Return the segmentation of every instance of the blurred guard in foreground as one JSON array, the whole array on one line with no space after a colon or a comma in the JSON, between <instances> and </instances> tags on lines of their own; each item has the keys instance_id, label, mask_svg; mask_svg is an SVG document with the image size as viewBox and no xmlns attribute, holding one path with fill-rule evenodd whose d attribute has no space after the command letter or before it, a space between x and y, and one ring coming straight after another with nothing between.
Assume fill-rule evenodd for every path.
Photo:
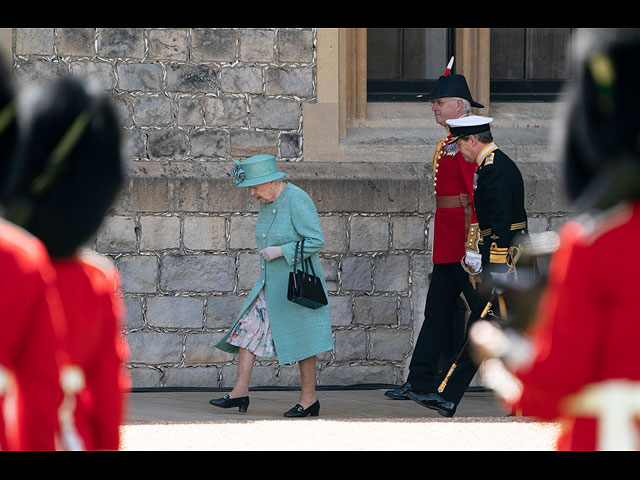
<instances>
[{"instance_id":1,"label":"blurred guard in foreground","mask_svg":"<svg viewBox=\"0 0 640 480\"><path fill-rule=\"evenodd\" d=\"M105 97L91 94L77 81L67 77L24 92L18 104L18 119L21 133L4 203L7 219L21 226L43 241L52 259L67 323L69 357L72 364L61 373L64 396L60 410L60 426L65 449L119 449L119 429L124 413L124 392L130 385L123 368L128 349L120 330L125 308L119 290L119 277L114 265L104 257L82 247L95 233L117 193L123 177L120 153L119 127L113 110Z\"/></svg>"},{"instance_id":2,"label":"blurred guard in foreground","mask_svg":"<svg viewBox=\"0 0 640 480\"><path fill-rule=\"evenodd\" d=\"M640 316L637 299L640 258L634 254L635 239L640 235L640 92L637 81L640 76L640 30L599 30L578 32L575 38L577 84L572 92L563 130L562 153L568 195L583 215L576 221L565 224L559 234L559 245L552 257L546 286L533 323L524 336L496 329L486 322L479 322L472 328L471 335L480 359L490 357L483 363L483 378L490 378L496 391L511 405L520 409L522 413L548 420L560 420L563 428L556 447L560 450L609 450L640 449L640 348ZM535 311L535 305L523 306ZM532 354L524 355L529 347Z\"/></svg>"},{"instance_id":3,"label":"blurred guard in foreground","mask_svg":"<svg viewBox=\"0 0 640 480\"><path fill-rule=\"evenodd\" d=\"M65 361L63 348L64 328L62 309L54 282L55 274L45 248L36 237L0 218L0 450L52 450L56 449L57 413L60 396L59 369ZM8 75L2 70L0 76L0 181L6 179L17 136L16 108ZM4 190L0 186L0 196Z\"/></svg>"}]
</instances>

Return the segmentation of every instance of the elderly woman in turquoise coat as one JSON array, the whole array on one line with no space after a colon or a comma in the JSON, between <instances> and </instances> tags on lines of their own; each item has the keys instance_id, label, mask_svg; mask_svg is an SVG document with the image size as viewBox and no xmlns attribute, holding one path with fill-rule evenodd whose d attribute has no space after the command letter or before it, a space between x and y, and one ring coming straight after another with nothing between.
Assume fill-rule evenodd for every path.
<instances>
[{"instance_id":1,"label":"elderly woman in turquoise coat","mask_svg":"<svg viewBox=\"0 0 640 480\"><path fill-rule=\"evenodd\" d=\"M270 155L256 155L236 164L231 173L236 187L249 189L251 195L261 203L255 230L255 237L260 259L260 273L233 325L216 345L220 350L238 354L238 370L233 390L221 398L210 400L211 404L222 408L238 407L240 412L246 412L249 404L248 390L250 378L256 356L277 358L280 365L298 362L301 386L299 402L283 415L289 417L318 416L320 405L316 395L316 355L333 349L333 339L328 305L312 309L287 300L288 278L293 268L297 242L304 240L304 259L309 258L315 273L320 279L326 296L326 285L318 254L324 244L324 238L316 208L310 196L300 188L282 179L287 175L277 170L275 157Z\"/></svg>"}]
</instances>

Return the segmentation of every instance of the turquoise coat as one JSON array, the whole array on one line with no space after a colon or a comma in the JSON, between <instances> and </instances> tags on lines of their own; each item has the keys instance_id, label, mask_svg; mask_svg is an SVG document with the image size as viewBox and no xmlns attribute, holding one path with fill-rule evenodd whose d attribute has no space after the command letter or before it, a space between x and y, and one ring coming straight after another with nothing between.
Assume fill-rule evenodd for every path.
<instances>
[{"instance_id":1,"label":"turquoise coat","mask_svg":"<svg viewBox=\"0 0 640 480\"><path fill-rule=\"evenodd\" d=\"M326 294L326 285L318 254L324 244L324 238L315 205L307 193L289 182L285 189L273 203L261 203L255 231L256 242L258 251L270 246L282 246L283 256L268 262L260 256L260 274L235 321L234 327L259 294L264 286L267 311L278 360L281 365L298 361L333 349L333 343L329 307L325 306L315 309L302 306L287 300L288 278L293 266L296 241L304 240L305 258L310 257L316 275L320 277ZM221 350L235 354L239 348L225 342L233 326L215 346Z\"/></svg>"}]
</instances>

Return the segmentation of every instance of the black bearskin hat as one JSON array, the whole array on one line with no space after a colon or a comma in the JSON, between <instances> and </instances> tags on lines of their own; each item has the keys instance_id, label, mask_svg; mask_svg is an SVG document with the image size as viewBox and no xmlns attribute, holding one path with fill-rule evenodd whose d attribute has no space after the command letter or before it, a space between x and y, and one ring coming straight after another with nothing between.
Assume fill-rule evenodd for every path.
<instances>
[{"instance_id":1,"label":"black bearskin hat","mask_svg":"<svg viewBox=\"0 0 640 480\"><path fill-rule=\"evenodd\" d=\"M121 158L120 129L115 112L106 95L91 94L80 82L72 77L64 77L22 92L18 99L18 115L19 137L5 201L5 218L28 230L45 244L52 258L63 258L71 255L96 232L119 190L125 172Z\"/></svg>"},{"instance_id":2,"label":"black bearskin hat","mask_svg":"<svg viewBox=\"0 0 640 480\"><path fill-rule=\"evenodd\" d=\"M573 48L576 82L568 88L569 96L561 141L561 157L563 162L565 187L570 200L576 202L580 209L604 209L624 200L640 196L640 65L640 29L595 29L578 31L573 39Z\"/></svg>"}]
</instances>

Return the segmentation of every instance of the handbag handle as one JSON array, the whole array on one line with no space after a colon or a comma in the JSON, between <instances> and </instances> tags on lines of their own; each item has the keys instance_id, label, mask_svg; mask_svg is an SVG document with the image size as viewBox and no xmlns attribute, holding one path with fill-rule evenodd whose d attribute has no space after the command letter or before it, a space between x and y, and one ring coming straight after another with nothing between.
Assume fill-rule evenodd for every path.
<instances>
[{"instance_id":1,"label":"handbag handle","mask_svg":"<svg viewBox=\"0 0 640 480\"><path fill-rule=\"evenodd\" d=\"M296 245L294 257L293 272L295 273L297 265L298 246L300 246L300 261L303 273L305 274L308 272L305 266L307 263L314 277L315 275L315 271L312 264L310 258L304 259L304 239L295 243Z\"/></svg>"},{"instance_id":2,"label":"handbag handle","mask_svg":"<svg viewBox=\"0 0 640 480\"><path fill-rule=\"evenodd\" d=\"M295 245L294 261L293 266L293 271L295 274L296 270L298 261L298 251L300 244L300 243L298 240Z\"/></svg>"}]
</instances>

